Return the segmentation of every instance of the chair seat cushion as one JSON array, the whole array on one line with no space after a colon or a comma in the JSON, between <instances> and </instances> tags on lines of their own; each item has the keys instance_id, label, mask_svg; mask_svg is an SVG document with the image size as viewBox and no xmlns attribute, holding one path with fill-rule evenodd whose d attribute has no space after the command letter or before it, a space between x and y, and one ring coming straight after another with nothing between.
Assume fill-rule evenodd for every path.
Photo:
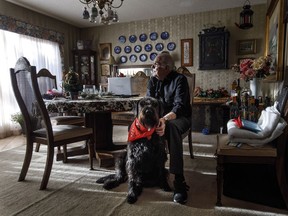
<instances>
[{"instance_id":1,"label":"chair seat cushion","mask_svg":"<svg viewBox=\"0 0 288 216\"><path fill-rule=\"evenodd\" d=\"M76 116L55 116L50 118L51 120L51 124L54 125L84 125L84 117Z\"/></svg>"},{"instance_id":2,"label":"chair seat cushion","mask_svg":"<svg viewBox=\"0 0 288 216\"><path fill-rule=\"evenodd\" d=\"M69 139L81 136L89 135L93 133L93 129L91 128L87 128L79 126L71 125L54 125L56 126L52 126L54 138L54 141L58 141L66 139ZM37 136L42 137L46 137L46 130L45 128L41 128L43 129L35 130L33 133Z\"/></svg>"},{"instance_id":3,"label":"chair seat cushion","mask_svg":"<svg viewBox=\"0 0 288 216\"><path fill-rule=\"evenodd\" d=\"M233 146L229 145L229 139L228 135L224 134L226 135L218 135L217 151L217 155L226 156L247 156L272 157L277 157L277 149L271 144L267 144L262 147L254 147L243 143L240 147Z\"/></svg>"}]
</instances>

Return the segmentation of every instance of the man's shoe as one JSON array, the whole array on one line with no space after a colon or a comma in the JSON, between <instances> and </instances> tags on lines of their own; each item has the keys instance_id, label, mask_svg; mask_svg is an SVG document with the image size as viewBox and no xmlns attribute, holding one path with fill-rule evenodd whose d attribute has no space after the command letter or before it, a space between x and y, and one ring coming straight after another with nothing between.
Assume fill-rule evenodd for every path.
<instances>
[{"instance_id":1,"label":"man's shoe","mask_svg":"<svg viewBox=\"0 0 288 216\"><path fill-rule=\"evenodd\" d=\"M189 186L187 185L185 181L183 182L174 181L174 190L173 201L176 203L185 204L187 201L187 196L188 198L187 191L189 190Z\"/></svg>"}]
</instances>

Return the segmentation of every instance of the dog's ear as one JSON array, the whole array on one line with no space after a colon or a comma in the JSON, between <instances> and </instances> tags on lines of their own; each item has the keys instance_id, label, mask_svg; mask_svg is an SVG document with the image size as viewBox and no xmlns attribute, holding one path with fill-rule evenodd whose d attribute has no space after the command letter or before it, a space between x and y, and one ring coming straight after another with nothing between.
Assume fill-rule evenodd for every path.
<instances>
[{"instance_id":1,"label":"dog's ear","mask_svg":"<svg viewBox=\"0 0 288 216\"><path fill-rule=\"evenodd\" d=\"M137 102L135 106L134 105L132 112L133 110L134 116L135 117L137 118L139 113L139 105L141 100L140 100L138 101Z\"/></svg>"}]
</instances>

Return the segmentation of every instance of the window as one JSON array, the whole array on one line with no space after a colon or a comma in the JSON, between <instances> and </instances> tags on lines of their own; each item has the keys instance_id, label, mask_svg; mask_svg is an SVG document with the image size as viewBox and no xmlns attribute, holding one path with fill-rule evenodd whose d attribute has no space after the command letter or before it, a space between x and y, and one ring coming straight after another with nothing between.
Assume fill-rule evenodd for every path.
<instances>
[{"instance_id":1,"label":"window","mask_svg":"<svg viewBox=\"0 0 288 216\"><path fill-rule=\"evenodd\" d=\"M15 130L15 125L12 124L11 119L11 115L19 111L18 105L15 99L11 84L10 75L9 69L15 67L16 62L18 58L22 56L26 57L29 61L31 65L36 66L38 71L42 68L46 68L50 70L53 74L57 76L57 80L60 81L62 80L62 71L60 51L58 43L33 37L2 30L0 30L0 77L1 75L0 83L0 138L3 138L12 134L13 130Z\"/></svg>"}]
</instances>

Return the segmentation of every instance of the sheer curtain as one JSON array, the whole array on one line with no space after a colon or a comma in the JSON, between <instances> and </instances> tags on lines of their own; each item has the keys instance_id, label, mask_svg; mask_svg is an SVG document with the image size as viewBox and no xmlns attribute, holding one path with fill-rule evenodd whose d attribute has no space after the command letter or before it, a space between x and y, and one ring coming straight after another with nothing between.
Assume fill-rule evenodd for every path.
<instances>
[{"instance_id":1,"label":"sheer curtain","mask_svg":"<svg viewBox=\"0 0 288 216\"><path fill-rule=\"evenodd\" d=\"M14 68L16 62L18 58L22 56L26 57L29 61L31 65L36 66L38 72L42 68L46 68L53 74L57 76L58 85L62 79L62 75L60 51L58 43L19 34L7 31L0 30L0 98L0 138L3 138L15 134L19 129L21 127L11 122L11 115L20 112L18 105L15 99L11 84L10 75L10 68Z\"/></svg>"}]
</instances>

